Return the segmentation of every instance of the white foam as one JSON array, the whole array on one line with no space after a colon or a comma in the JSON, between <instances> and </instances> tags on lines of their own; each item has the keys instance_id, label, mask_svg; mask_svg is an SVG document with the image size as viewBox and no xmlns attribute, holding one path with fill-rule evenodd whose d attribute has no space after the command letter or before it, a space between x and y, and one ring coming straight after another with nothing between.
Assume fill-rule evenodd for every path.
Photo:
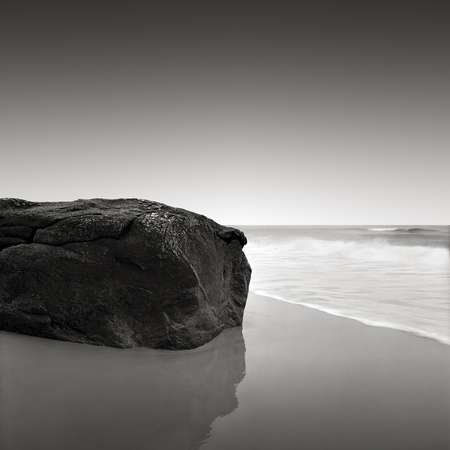
<instances>
[{"instance_id":1,"label":"white foam","mask_svg":"<svg viewBox=\"0 0 450 450\"><path fill-rule=\"evenodd\" d=\"M254 292L287 302L304 306L337 316L352 319L367 325L405 331L450 345L450 256L448 247L442 246L416 245L412 237L409 245L401 245L402 238L396 243L379 238L368 238L366 228L356 232L352 229L341 233L342 239L338 239L338 234L335 230L315 231L316 238L301 231L289 231L289 235L268 230L252 237L251 233L247 233L249 240L246 253L253 270L250 290ZM357 233L356 237L351 241L352 233ZM425 244L423 237L420 244Z\"/></svg>"},{"instance_id":2,"label":"white foam","mask_svg":"<svg viewBox=\"0 0 450 450\"><path fill-rule=\"evenodd\" d=\"M369 261L375 261L395 263L401 260L412 265L416 262L441 265L449 262L450 256L447 248L418 245L393 245L382 239L367 241L326 240L307 237L303 237L280 243L276 241L262 242L255 241L249 243L246 249L249 254L257 254L261 256L285 256L289 258L314 258L321 257L326 264L326 257L341 257L346 260Z\"/></svg>"},{"instance_id":3,"label":"white foam","mask_svg":"<svg viewBox=\"0 0 450 450\"><path fill-rule=\"evenodd\" d=\"M344 313L335 309L326 307L319 305L303 302L295 302L274 294L269 293L261 290L251 290L254 294L282 301L290 304L303 306L309 308L335 316L357 321L368 326L378 327L392 329L399 331L408 332L418 336L431 339L450 346L450 336L441 335L437 333L433 333L412 327L391 322L372 320Z\"/></svg>"}]
</instances>

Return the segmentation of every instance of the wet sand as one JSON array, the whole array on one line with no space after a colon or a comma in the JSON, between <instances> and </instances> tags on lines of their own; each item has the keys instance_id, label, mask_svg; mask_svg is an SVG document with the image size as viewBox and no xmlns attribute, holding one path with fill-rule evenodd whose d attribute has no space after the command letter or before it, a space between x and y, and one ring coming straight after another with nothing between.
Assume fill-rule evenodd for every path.
<instances>
[{"instance_id":1,"label":"wet sand","mask_svg":"<svg viewBox=\"0 0 450 450\"><path fill-rule=\"evenodd\" d=\"M448 450L450 443L450 346L403 332L366 326L357 322L263 297L250 295L243 329L227 330L211 343L192 351L175 352L144 349L121 350L61 342L0 332L0 449L5 450L176 449L269 449Z\"/></svg>"},{"instance_id":2,"label":"wet sand","mask_svg":"<svg viewBox=\"0 0 450 450\"><path fill-rule=\"evenodd\" d=\"M228 416L214 422L211 437L201 449L245 449L250 450L279 449L406 450L442 450L450 448L450 346L403 332L373 327L299 306L280 302L268 298L252 296L247 309L244 334L247 349L246 358L247 373L237 390L240 407Z\"/></svg>"}]
</instances>

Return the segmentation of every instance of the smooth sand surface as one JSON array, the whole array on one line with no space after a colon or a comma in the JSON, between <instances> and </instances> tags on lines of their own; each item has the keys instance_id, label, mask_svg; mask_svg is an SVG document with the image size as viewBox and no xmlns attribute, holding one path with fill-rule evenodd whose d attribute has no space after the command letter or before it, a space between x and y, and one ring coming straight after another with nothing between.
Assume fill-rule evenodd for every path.
<instances>
[{"instance_id":1,"label":"smooth sand surface","mask_svg":"<svg viewBox=\"0 0 450 450\"><path fill-rule=\"evenodd\" d=\"M0 450L55 450L150 449L154 450L213 449L269 449L448 450L450 446L450 346L403 332L369 326L302 307L251 294L247 306L243 332L239 328L226 331L208 345L192 351L174 352L143 349L121 350L60 342L0 332Z\"/></svg>"},{"instance_id":2,"label":"smooth sand surface","mask_svg":"<svg viewBox=\"0 0 450 450\"><path fill-rule=\"evenodd\" d=\"M244 329L246 348L246 376L237 389L239 407L231 414L218 420L213 424L211 436L201 449L273 449L414 450L450 450L450 346L403 332L364 325L352 320L340 318L300 306L284 303L264 297L252 296L249 300Z\"/></svg>"}]
</instances>

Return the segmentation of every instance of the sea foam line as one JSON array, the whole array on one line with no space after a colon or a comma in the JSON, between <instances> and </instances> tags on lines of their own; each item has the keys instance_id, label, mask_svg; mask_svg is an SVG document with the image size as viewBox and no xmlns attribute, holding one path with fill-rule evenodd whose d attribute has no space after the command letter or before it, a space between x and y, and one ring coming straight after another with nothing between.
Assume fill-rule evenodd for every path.
<instances>
[{"instance_id":1,"label":"sea foam line","mask_svg":"<svg viewBox=\"0 0 450 450\"><path fill-rule=\"evenodd\" d=\"M257 295L279 300L289 304L298 305L313 309L338 317L354 320L365 325L375 327L391 329L410 333L420 337L431 339L446 345L450 345L450 336L445 336L435 333L431 333L418 329L390 322L372 320L349 315L337 310L305 302L295 302L274 294L269 293L265 291L257 289L256 290L250 289L251 292Z\"/></svg>"}]
</instances>

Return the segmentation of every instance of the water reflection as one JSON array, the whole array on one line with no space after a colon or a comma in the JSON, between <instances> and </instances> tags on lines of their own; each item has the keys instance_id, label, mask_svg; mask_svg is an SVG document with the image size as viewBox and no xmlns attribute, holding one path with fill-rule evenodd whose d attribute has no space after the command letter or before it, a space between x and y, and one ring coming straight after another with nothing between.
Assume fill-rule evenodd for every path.
<instances>
[{"instance_id":1,"label":"water reflection","mask_svg":"<svg viewBox=\"0 0 450 450\"><path fill-rule=\"evenodd\" d=\"M180 450L196 448L206 439L215 418L228 414L237 407L236 387L245 375L245 347L241 328L235 328L224 332L211 343L192 351L174 352L143 349L131 350L120 350L60 342L6 333L0 333L0 448L6 450L63 449L134 449Z\"/></svg>"}]
</instances>

